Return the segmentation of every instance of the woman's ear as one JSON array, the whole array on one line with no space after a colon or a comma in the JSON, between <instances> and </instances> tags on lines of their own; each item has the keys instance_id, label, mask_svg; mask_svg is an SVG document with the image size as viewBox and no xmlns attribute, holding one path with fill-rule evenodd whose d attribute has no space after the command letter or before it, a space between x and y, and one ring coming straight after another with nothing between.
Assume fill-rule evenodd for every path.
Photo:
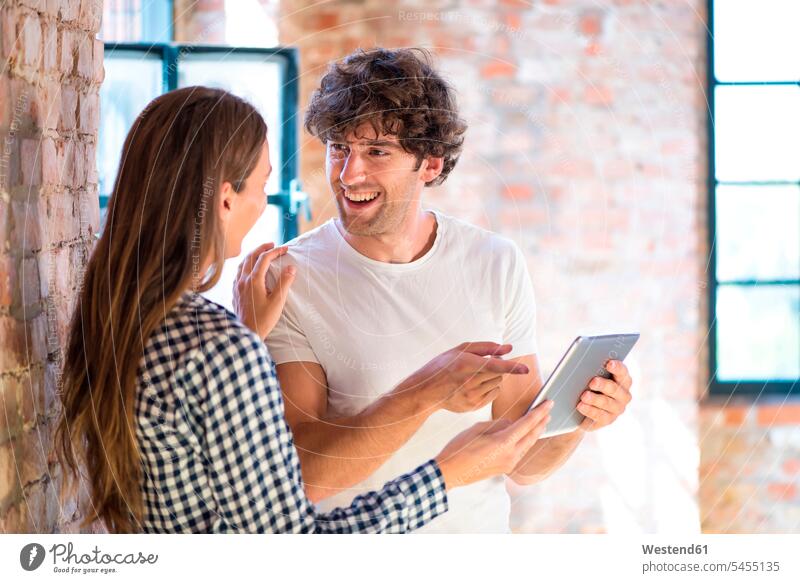
<instances>
[{"instance_id":1,"label":"woman's ear","mask_svg":"<svg viewBox=\"0 0 800 583\"><path fill-rule=\"evenodd\" d=\"M217 214L223 225L226 225L229 220L233 207L236 193L234 191L231 183L226 181L222 183L218 200Z\"/></svg>"}]
</instances>

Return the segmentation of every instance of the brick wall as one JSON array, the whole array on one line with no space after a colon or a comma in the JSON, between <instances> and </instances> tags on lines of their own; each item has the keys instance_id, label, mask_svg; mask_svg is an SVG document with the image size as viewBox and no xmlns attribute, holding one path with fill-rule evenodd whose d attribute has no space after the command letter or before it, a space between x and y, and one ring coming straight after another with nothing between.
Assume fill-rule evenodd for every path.
<instances>
[{"instance_id":1,"label":"brick wall","mask_svg":"<svg viewBox=\"0 0 800 583\"><path fill-rule=\"evenodd\" d=\"M103 7L100 1L60 0L12 0L1 3L2 63L0 74L0 310L0 532L77 532L86 492L62 506L57 496L62 474L51 453L52 437L59 411L56 393L61 349L64 344L69 314L99 220L95 155L99 117L98 88L103 76L103 45L95 39Z\"/></svg>"},{"instance_id":2,"label":"brick wall","mask_svg":"<svg viewBox=\"0 0 800 583\"><path fill-rule=\"evenodd\" d=\"M800 529L800 405L780 399L775 399L757 406L748 401L712 402L701 407L700 427L701 457L700 507L703 531L715 533L797 533Z\"/></svg>"}]
</instances>

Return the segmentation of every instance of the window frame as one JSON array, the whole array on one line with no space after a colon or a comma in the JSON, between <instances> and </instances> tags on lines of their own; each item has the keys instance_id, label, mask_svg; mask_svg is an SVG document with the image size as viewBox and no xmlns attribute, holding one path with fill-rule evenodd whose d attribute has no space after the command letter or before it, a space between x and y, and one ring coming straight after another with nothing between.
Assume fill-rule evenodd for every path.
<instances>
[{"instance_id":1,"label":"window frame","mask_svg":"<svg viewBox=\"0 0 800 583\"><path fill-rule=\"evenodd\" d=\"M280 208L282 243L295 238L298 234L298 214L305 209L306 219L311 220L307 197L300 189L298 179L299 166L298 161L298 131L297 127L299 90L299 61L297 49L292 47L279 47L263 48L167 42L111 42L104 42L105 55L111 55L115 50L140 52L144 55L156 54L160 57L162 65L162 94L178 88L179 61L182 54L219 54L217 53L259 55L283 60L284 70L284 82L282 93L280 119L284 129L280 146L282 165L279 193L268 194L268 204L274 205ZM107 206L108 194L99 192L101 210Z\"/></svg>"},{"instance_id":2,"label":"window frame","mask_svg":"<svg viewBox=\"0 0 800 583\"><path fill-rule=\"evenodd\" d=\"M736 395L748 396L756 399L762 396L795 397L800 396L800 379L791 380L773 379L725 381L719 379L717 375L717 358L718 354L717 339L716 297L719 285L754 286L799 285L800 280L740 280L718 283L717 276L716 235L716 191L718 185L743 185L747 186L770 185L790 185L800 187L800 181L783 180L769 181L718 181L716 177L715 118L715 91L718 86L800 86L800 79L795 81L718 81L715 74L714 31L714 0L707 0L707 106L708 172L708 211L707 215L708 247L710 251L708 270L710 269L708 291L709 308L707 313L709 335L709 396L730 397Z\"/></svg>"}]
</instances>

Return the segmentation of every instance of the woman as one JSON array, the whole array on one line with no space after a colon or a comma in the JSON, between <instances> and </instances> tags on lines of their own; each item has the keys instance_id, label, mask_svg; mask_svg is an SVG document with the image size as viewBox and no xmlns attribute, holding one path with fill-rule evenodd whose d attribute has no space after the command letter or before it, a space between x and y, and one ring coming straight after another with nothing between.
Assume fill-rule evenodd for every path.
<instances>
[{"instance_id":1,"label":"woman","mask_svg":"<svg viewBox=\"0 0 800 583\"><path fill-rule=\"evenodd\" d=\"M283 416L283 404L274 366L262 340L278 320L294 272L285 270L273 291L264 287L268 263L286 251L266 244L248 256L239 269L236 304L241 319L198 294L217 283L225 259L239 255L242 240L266 207L264 190L270 171L266 123L250 104L221 90L190 86L158 97L139 116L127 136L104 230L90 259L72 322L64 363L62 397L64 414L56 433L57 452L73 489L84 466L93 507L84 524L101 518L111 532L306 532L405 531L420 527L447 509L446 490L511 470L539 436L546 422L547 408L541 408L514 423L480 424L456 437L435 459L385 485L382 490L357 498L350 507L319 515L304 494L298 458ZM433 360L423 382L444 383ZM482 345L484 355L507 354L508 346ZM464 374L485 380L488 373L475 369Z\"/></svg>"}]
</instances>

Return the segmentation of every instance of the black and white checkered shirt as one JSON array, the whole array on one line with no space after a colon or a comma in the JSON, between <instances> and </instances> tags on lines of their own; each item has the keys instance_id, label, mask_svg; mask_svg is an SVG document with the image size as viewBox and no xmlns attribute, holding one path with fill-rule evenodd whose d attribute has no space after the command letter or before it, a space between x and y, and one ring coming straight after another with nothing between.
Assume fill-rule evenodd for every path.
<instances>
[{"instance_id":1,"label":"black and white checkered shirt","mask_svg":"<svg viewBox=\"0 0 800 583\"><path fill-rule=\"evenodd\" d=\"M284 415L283 401L273 362L264 343L231 312L197 294L188 291L165 319L162 326L148 340L139 370L137 397L137 434L143 461L144 531L154 533L216 532L403 532L419 528L447 510L447 498L442 474L433 460L386 484L382 490L357 497L350 506L319 515L304 493L299 461Z\"/></svg>"}]
</instances>

